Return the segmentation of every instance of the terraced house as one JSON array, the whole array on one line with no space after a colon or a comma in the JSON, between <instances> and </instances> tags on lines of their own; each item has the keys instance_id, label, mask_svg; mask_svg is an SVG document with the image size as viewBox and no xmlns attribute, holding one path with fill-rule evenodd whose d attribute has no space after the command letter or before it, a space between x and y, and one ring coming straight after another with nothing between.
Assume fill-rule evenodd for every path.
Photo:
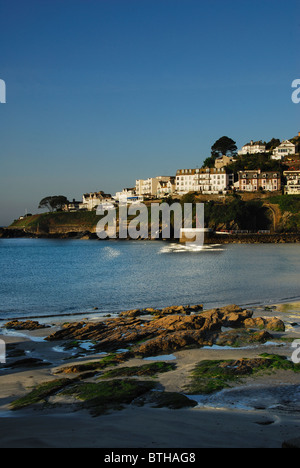
<instances>
[{"instance_id":1,"label":"terraced house","mask_svg":"<svg viewBox=\"0 0 300 468\"><path fill-rule=\"evenodd\" d=\"M281 190L281 176L279 172L267 172L259 170L245 171L239 171L238 176L238 190L244 192L255 192L259 190L270 191L272 192Z\"/></svg>"},{"instance_id":2,"label":"terraced house","mask_svg":"<svg viewBox=\"0 0 300 468\"><path fill-rule=\"evenodd\" d=\"M176 192L180 195L190 192L199 192L205 194L216 194L223 193L230 189L233 184L234 179L234 175L223 167L224 168L184 169L178 170L176 174Z\"/></svg>"},{"instance_id":3,"label":"terraced house","mask_svg":"<svg viewBox=\"0 0 300 468\"><path fill-rule=\"evenodd\" d=\"M172 176L157 176L157 177L145 179L146 180L140 179L136 180L136 184L135 189L137 196L157 198L158 194L158 190L160 195L162 195L161 191L162 187L161 183L166 181L166 191L170 190L170 194L172 190Z\"/></svg>"}]
</instances>

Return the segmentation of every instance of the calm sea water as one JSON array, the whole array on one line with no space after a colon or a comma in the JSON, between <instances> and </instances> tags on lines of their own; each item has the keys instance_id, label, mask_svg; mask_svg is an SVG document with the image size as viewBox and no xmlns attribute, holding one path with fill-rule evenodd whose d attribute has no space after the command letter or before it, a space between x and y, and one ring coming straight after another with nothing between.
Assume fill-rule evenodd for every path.
<instances>
[{"instance_id":1,"label":"calm sea water","mask_svg":"<svg viewBox=\"0 0 300 468\"><path fill-rule=\"evenodd\" d=\"M96 306L99 312L114 313L133 308L155 307L159 308L170 305L193 304L203 303L205 308L234 303L241 305L268 304L300 299L300 246L295 244L233 245L223 246L221 251L187 252L173 252L167 243L151 241L100 241L25 239L2 239L0 243L0 320L15 317L58 315L92 312Z\"/></svg>"}]
</instances>

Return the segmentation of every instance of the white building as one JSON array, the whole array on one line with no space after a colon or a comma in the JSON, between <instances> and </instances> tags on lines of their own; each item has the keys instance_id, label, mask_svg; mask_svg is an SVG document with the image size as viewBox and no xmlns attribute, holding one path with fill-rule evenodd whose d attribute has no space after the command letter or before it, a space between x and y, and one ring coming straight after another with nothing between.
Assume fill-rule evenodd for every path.
<instances>
[{"instance_id":1,"label":"white building","mask_svg":"<svg viewBox=\"0 0 300 468\"><path fill-rule=\"evenodd\" d=\"M290 155L294 155L296 152L296 145L291 142L288 140L284 140L280 145L273 150L271 157L271 159L277 160L281 160L285 157Z\"/></svg>"},{"instance_id":2,"label":"white building","mask_svg":"<svg viewBox=\"0 0 300 468\"><path fill-rule=\"evenodd\" d=\"M163 181L167 182L170 181L171 177L169 176L160 176L153 178L149 178L145 180L142 179L136 180L136 185L135 189L136 193L137 196L148 197L157 197L159 183Z\"/></svg>"},{"instance_id":3,"label":"white building","mask_svg":"<svg viewBox=\"0 0 300 468\"><path fill-rule=\"evenodd\" d=\"M251 139L250 143L245 144L238 152L238 155L244 155L251 154L264 153L266 150L266 145L260 141L255 142L252 140Z\"/></svg>"},{"instance_id":4,"label":"white building","mask_svg":"<svg viewBox=\"0 0 300 468\"><path fill-rule=\"evenodd\" d=\"M82 206L81 208L86 210L91 211L96 209L98 205L105 203L112 203L112 198L110 194L106 194L102 191L98 191L100 192L95 192L85 193L83 196Z\"/></svg>"},{"instance_id":5,"label":"white building","mask_svg":"<svg viewBox=\"0 0 300 468\"><path fill-rule=\"evenodd\" d=\"M284 189L285 194L300 194L300 170L286 170L288 171L284 171L283 175L286 177L287 181L285 186Z\"/></svg>"},{"instance_id":6,"label":"white building","mask_svg":"<svg viewBox=\"0 0 300 468\"><path fill-rule=\"evenodd\" d=\"M181 195L190 192L199 192L205 194L216 194L223 193L233 185L234 179L234 174L228 173L224 167L222 168L186 169L181 169L176 172L176 192Z\"/></svg>"},{"instance_id":7,"label":"white building","mask_svg":"<svg viewBox=\"0 0 300 468\"><path fill-rule=\"evenodd\" d=\"M175 177L169 177L169 180L159 180L157 187L157 198L161 198L166 197L172 195L175 191L176 186L175 183Z\"/></svg>"},{"instance_id":8,"label":"white building","mask_svg":"<svg viewBox=\"0 0 300 468\"><path fill-rule=\"evenodd\" d=\"M143 202L144 198L141 196L137 196L135 188L124 188L121 192L117 192L115 196L114 197L115 200L119 202L119 204L128 204L138 202Z\"/></svg>"}]
</instances>

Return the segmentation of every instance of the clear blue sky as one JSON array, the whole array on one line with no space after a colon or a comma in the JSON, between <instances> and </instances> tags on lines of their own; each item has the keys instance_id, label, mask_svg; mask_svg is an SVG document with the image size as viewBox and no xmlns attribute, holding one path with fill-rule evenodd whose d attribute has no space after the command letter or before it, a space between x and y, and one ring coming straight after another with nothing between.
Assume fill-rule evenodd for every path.
<instances>
[{"instance_id":1,"label":"clear blue sky","mask_svg":"<svg viewBox=\"0 0 300 468\"><path fill-rule=\"evenodd\" d=\"M7 88L7 104L0 104L1 159L0 180L0 225L6 225L27 210L36 213L39 200L45 196L59 194L79 199L85 191L103 190L113 194L124 187L135 186L135 179L175 174L178 168L200 166L216 140L224 135L234 139L239 147L252 139L290 138L300 131L300 106L291 101L291 82L300 76L299 44L300 40L300 0L0 0L0 79L5 80Z\"/></svg>"}]
</instances>

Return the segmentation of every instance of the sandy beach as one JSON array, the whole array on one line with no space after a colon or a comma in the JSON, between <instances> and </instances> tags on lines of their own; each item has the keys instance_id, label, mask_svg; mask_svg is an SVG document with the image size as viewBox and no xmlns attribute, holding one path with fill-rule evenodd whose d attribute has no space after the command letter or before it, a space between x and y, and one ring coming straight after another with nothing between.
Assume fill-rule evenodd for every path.
<instances>
[{"instance_id":1,"label":"sandy beach","mask_svg":"<svg viewBox=\"0 0 300 468\"><path fill-rule=\"evenodd\" d=\"M68 350L63 350L60 343L44 340L46 336L61 328L61 323L48 318L43 320L51 327L32 331L0 330L0 339L4 340L8 350L13 350L14 356L24 351L23 357L45 360L45 365L8 367L9 363L21 359L8 355L6 366L0 365L0 384L1 388L0 411L0 448L23 447L55 447L140 448L210 448L214 447L237 448L279 448L291 444L286 442L300 437L300 392L299 373L282 369L253 376L248 376L226 389L209 395L192 395L199 405L189 408L171 409L167 407L157 408L150 404L130 404L94 418L87 409L76 409L71 399L61 395L51 397L47 405L37 405L13 411L10 406L13 401L29 393L31 389L42 383L57 379L56 371L63 366L99 360L100 353L77 357ZM169 392L184 393L195 364L204 360L255 358L263 353L276 354L290 358L293 351L291 341L300 337L299 303L291 304L278 304L273 309L255 308L253 316L278 317L284 321L286 328L284 340L278 340L276 334L270 342L237 348L215 346L181 350L151 359L134 357L118 366L140 366L147 362L162 361L176 364L174 369L160 374L153 378L159 389ZM96 317L89 317L90 322L97 321Z\"/></svg>"}]
</instances>

